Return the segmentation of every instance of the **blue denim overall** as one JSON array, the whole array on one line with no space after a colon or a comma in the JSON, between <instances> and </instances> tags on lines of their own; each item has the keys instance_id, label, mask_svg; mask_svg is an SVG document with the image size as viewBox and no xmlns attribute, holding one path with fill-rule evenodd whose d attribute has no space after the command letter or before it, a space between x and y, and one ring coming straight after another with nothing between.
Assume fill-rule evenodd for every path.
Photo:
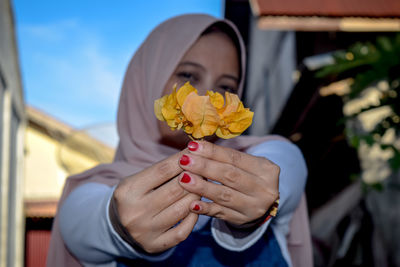
<instances>
[{"instance_id":1,"label":"blue denim overall","mask_svg":"<svg viewBox=\"0 0 400 267\"><path fill-rule=\"evenodd\" d=\"M227 266L231 267L256 266L286 267L288 266L282 255L280 248L271 228L269 226L263 238L249 248L241 252L235 252L227 250L218 245L214 240L211 233L211 226L210 222L204 227L200 231L192 232L188 238L177 246L173 254L167 260L160 262L150 262L139 259L134 260L124 263L119 263L117 267L136 266L188 266L192 267L211 266Z\"/></svg>"}]
</instances>

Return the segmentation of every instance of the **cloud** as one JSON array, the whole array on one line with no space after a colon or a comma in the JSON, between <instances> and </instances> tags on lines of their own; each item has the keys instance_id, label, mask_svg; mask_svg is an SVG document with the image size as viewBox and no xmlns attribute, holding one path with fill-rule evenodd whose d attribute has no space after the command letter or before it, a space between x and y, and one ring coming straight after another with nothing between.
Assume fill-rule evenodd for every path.
<instances>
[{"instance_id":1,"label":"cloud","mask_svg":"<svg viewBox=\"0 0 400 267\"><path fill-rule=\"evenodd\" d=\"M87 87L92 86L93 90L98 93L106 100L114 102L117 100L118 95L114 92L116 92L118 87L119 90L122 73L117 73L117 71L112 69L112 59L106 55L100 52L98 48L94 46L86 46L82 51L83 55L86 60L88 72L87 79Z\"/></svg>"},{"instance_id":2,"label":"cloud","mask_svg":"<svg viewBox=\"0 0 400 267\"><path fill-rule=\"evenodd\" d=\"M48 80L51 80L54 86L61 89L57 92L61 97L63 93L69 94L74 93L77 101L86 99L93 103L100 102L105 105L108 103L113 103L117 100L118 96L117 92L119 91L122 73L113 67L116 63L112 61L111 56L101 52L97 46L89 43L81 46L79 50L69 55L47 55L43 54L38 56L41 61L42 66L51 72L46 74Z\"/></svg>"},{"instance_id":3,"label":"cloud","mask_svg":"<svg viewBox=\"0 0 400 267\"><path fill-rule=\"evenodd\" d=\"M80 25L77 20L71 19L48 24L34 25L22 25L20 42L28 46L22 54L24 84L28 104L36 106L75 127L79 128L97 123L115 121L119 94L125 67L130 59L125 55L131 55L125 51L116 51L108 48L107 39L93 29Z\"/></svg>"},{"instance_id":4,"label":"cloud","mask_svg":"<svg viewBox=\"0 0 400 267\"><path fill-rule=\"evenodd\" d=\"M19 27L19 29L23 35L29 35L35 38L50 42L57 42L61 41L66 40L67 35L66 33L77 28L79 23L78 19L68 19L66 20L62 20L54 23L48 24L24 24Z\"/></svg>"}]
</instances>

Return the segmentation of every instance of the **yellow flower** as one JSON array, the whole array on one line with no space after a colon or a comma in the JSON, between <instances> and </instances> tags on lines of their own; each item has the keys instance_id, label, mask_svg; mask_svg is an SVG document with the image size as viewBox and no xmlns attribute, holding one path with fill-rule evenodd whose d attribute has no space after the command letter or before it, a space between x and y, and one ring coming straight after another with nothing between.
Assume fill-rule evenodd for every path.
<instances>
[{"instance_id":1,"label":"yellow flower","mask_svg":"<svg viewBox=\"0 0 400 267\"><path fill-rule=\"evenodd\" d=\"M157 118L161 121L166 121L169 126L170 126L171 130L180 129L188 124L187 119L186 121L182 112L182 106L188 94L192 92L197 93L197 90L187 82L184 86L182 86L176 93L176 83L174 86L173 91L170 95L166 95L159 99L155 100L154 105L154 111Z\"/></svg>"},{"instance_id":2,"label":"yellow flower","mask_svg":"<svg viewBox=\"0 0 400 267\"><path fill-rule=\"evenodd\" d=\"M239 135L251 125L254 113L247 108L245 108L237 95L226 92L225 94L226 104L223 96L217 92L207 91L206 96L199 96L197 90L187 82L177 91L175 85L172 93L154 101L154 111L157 118L161 121L166 121L172 130L182 129L192 137L198 139L215 134L220 137L226 139L234 137Z\"/></svg>"},{"instance_id":3,"label":"yellow flower","mask_svg":"<svg viewBox=\"0 0 400 267\"><path fill-rule=\"evenodd\" d=\"M237 95L225 91L225 97L226 101L225 105L219 112L221 120L220 127L216 130L216 135L221 138L227 139L235 137L239 135L249 127L252 123L254 112L250 112L249 108L244 108L243 104Z\"/></svg>"},{"instance_id":4,"label":"yellow flower","mask_svg":"<svg viewBox=\"0 0 400 267\"><path fill-rule=\"evenodd\" d=\"M186 132L190 134L197 139L203 138L205 136L213 135L217 129L219 125L220 121L219 115L217 112L216 108L212 105L208 96L200 96L196 93L192 91L187 97L183 105L182 110L187 120L191 123L191 127L188 128Z\"/></svg>"},{"instance_id":5,"label":"yellow flower","mask_svg":"<svg viewBox=\"0 0 400 267\"><path fill-rule=\"evenodd\" d=\"M222 108L223 108L224 104L224 99L222 95L220 93L216 92L215 93L211 91L207 91L206 93L209 97L212 105L218 110Z\"/></svg>"}]
</instances>

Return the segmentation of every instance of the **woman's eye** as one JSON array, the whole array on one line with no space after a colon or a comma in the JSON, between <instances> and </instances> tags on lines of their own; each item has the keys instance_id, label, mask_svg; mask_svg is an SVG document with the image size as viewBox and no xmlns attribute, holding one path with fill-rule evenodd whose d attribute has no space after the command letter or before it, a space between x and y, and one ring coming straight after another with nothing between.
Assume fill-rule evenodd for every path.
<instances>
[{"instance_id":1,"label":"woman's eye","mask_svg":"<svg viewBox=\"0 0 400 267\"><path fill-rule=\"evenodd\" d=\"M176 75L180 78L186 81L191 81L195 80L195 78L193 74L189 72L180 72Z\"/></svg>"},{"instance_id":2,"label":"woman's eye","mask_svg":"<svg viewBox=\"0 0 400 267\"><path fill-rule=\"evenodd\" d=\"M222 85L218 87L224 91L224 92L226 91L232 93L236 93L237 89L232 86L226 85Z\"/></svg>"}]
</instances>

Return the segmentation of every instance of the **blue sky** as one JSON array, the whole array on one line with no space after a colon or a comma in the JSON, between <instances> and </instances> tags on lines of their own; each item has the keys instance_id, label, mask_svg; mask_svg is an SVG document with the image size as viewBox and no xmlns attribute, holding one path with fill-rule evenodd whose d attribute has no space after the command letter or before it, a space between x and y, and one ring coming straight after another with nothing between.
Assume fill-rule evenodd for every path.
<instances>
[{"instance_id":1,"label":"blue sky","mask_svg":"<svg viewBox=\"0 0 400 267\"><path fill-rule=\"evenodd\" d=\"M78 129L105 122L114 122L116 118L117 103L124 73L129 60L137 48L151 30L162 21L176 15L186 13L207 13L219 17L223 16L223 0L163 0L82 1L75 0L63 1L56 1L44 0L40 1L22 0L14 0L13 4L21 69L26 103L40 109Z\"/></svg>"}]
</instances>

